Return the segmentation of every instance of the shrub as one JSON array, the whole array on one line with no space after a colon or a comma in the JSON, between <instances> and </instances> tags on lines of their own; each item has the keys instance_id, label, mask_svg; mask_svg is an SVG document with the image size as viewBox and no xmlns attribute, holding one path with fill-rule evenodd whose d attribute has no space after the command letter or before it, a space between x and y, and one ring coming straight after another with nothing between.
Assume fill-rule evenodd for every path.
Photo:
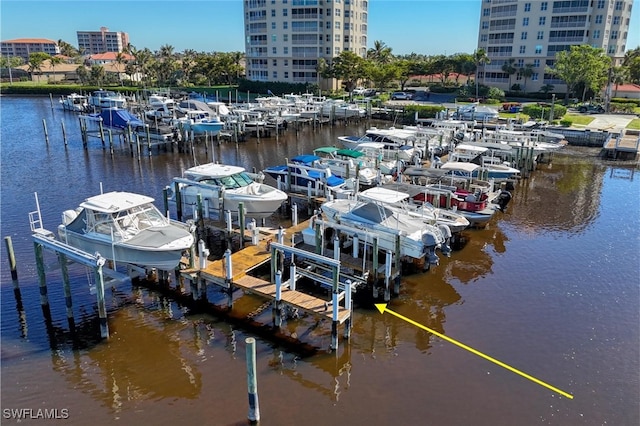
<instances>
[{"instance_id":1,"label":"shrub","mask_svg":"<svg viewBox=\"0 0 640 426\"><path fill-rule=\"evenodd\" d=\"M564 119L562 120L560 120L560 125L566 127L570 127L572 125L572 121Z\"/></svg>"}]
</instances>

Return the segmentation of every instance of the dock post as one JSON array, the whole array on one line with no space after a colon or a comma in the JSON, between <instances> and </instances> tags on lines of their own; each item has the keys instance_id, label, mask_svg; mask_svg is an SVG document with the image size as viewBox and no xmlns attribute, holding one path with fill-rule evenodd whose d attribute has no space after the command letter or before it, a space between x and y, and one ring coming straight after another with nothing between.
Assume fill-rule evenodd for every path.
<instances>
[{"instance_id":1,"label":"dock post","mask_svg":"<svg viewBox=\"0 0 640 426\"><path fill-rule=\"evenodd\" d=\"M307 198L308 214L311 215L312 213L312 208L313 208L311 200L312 196L312 183L310 180L307 184Z\"/></svg>"},{"instance_id":2,"label":"dock post","mask_svg":"<svg viewBox=\"0 0 640 426\"><path fill-rule=\"evenodd\" d=\"M252 219L249 226L250 226L251 232L251 239L252 245L256 246L257 245L259 244L259 232L256 221L255 219Z\"/></svg>"},{"instance_id":3,"label":"dock post","mask_svg":"<svg viewBox=\"0 0 640 426\"><path fill-rule=\"evenodd\" d=\"M339 268L333 265L332 270L333 285L332 292L332 314L331 349L337 351L338 349L338 339L339 309L339 302L338 298L339 294Z\"/></svg>"},{"instance_id":4,"label":"dock post","mask_svg":"<svg viewBox=\"0 0 640 426\"><path fill-rule=\"evenodd\" d=\"M177 215L177 219L181 222L183 218L181 193L180 189L180 185L177 181L174 184L174 190L176 206Z\"/></svg>"},{"instance_id":5,"label":"dock post","mask_svg":"<svg viewBox=\"0 0 640 426\"><path fill-rule=\"evenodd\" d=\"M46 119L43 119L43 124L45 139L47 145L49 144L49 140L47 128L46 123Z\"/></svg>"},{"instance_id":6,"label":"dock post","mask_svg":"<svg viewBox=\"0 0 640 426\"><path fill-rule=\"evenodd\" d=\"M239 221L240 239L240 249L244 248L245 230L245 214L244 203L239 201L238 206Z\"/></svg>"},{"instance_id":7,"label":"dock post","mask_svg":"<svg viewBox=\"0 0 640 426\"><path fill-rule=\"evenodd\" d=\"M226 210L225 212L226 232L225 231L226 237L227 247L230 248L232 247L232 215L230 210Z\"/></svg>"},{"instance_id":8,"label":"dock post","mask_svg":"<svg viewBox=\"0 0 640 426\"><path fill-rule=\"evenodd\" d=\"M282 271L278 270L275 276L275 283L276 289L275 298L272 311L272 317L273 323L276 328L280 328L282 324L281 311L281 304L282 282Z\"/></svg>"},{"instance_id":9,"label":"dock post","mask_svg":"<svg viewBox=\"0 0 640 426\"><path fill-rule=\"evenodd\" d=\"M257 387L256 368L256 343L255 338L250 337L245 339L246 347L247 378L248 386L248 399L249 403L248 420L252 423L257 423L260 419L259 403Z\"/></svg>"},{"instance_id":10,"label":"dock post","mask_svg":"<svg viewBox=\"0 0 640 426\"><path fill-rule=\"evenodd\" d=\"M100 137L103 148L104 150L105 146L105 140L104 133L103 122L101 119L99 122L99 127Z\"/></svg>"},{"instance_id":11,"label":"dock post","mask_svg":"<svg viewBox=\"0 0 640 426\"><path fill-rule=\"evenodd\" d=\"M395 273L393 278L394 280L394 288L393 293L396 297L400 292L400 286L401 258L401 244L400 235L396 236L395 248L394 264Z\"/></svg>"},{"instance_id":12,"label":"dock post","mask_svg":"<svg viewBox=\"0 0 640 426\"><path fill-rule=\"evenodd\" d=\"M14 292L18 293L20 292L18 278L16 261L11 237L7 236L3 239L5 240L5 244L7 251L10 268L12 281L14 288Z\"/></svg>"},{"instance_id":13,"label":"dock post","mask_svg":"<svg viewBox=\"0 0 640 426\"><path fill-rule=\"evenodd\" d=\"M61 124L63 139L64 145L67 146L67 139L65 125L64 120L61 120Z\"/></svg>"},{"instance_id":14,"label":"dock post","mask_svg":"<svg viewBox=\"0 0 640 426\"><path fill-rule=\"evenodd\" d=\"M373 259L373 298L376 299L378 298L378 290L377 286L378 274L379 261L378 256L378 240L376 236L373 240L373 247L372 251Z\"/></svg>"},{"instance_id":15,"label":"dock post","mask_svg":"<svg viewBox=\"0 0 640 426\"><path fill-rule=\"evenodd\" d=\"M207 263L209 254L209 250L205 247L205 243L201 238L198 242L199 270L203 270L207 268ZM198 280L198 300L206 300L206 281L200 273Z\"/></svg>"},{"instance_id":16,"label":"dock post","mask_svg":"<svg viewBox=\"0 0 640 426\"><path fill-rule=\"evenodd\" d=\"M293 203L292 206L292 226L297 226L298 224L298 215L297 204Z\"/></svg>"},{"instance_id":17,"label":"dock post","mask_svg":"<svg viewBox=\"0 0 640 426\"><path fill-rule=\"evenodd\" d=\"M333 258L336 260L340 260L340 241L338 235L337 231L333 241Z\"/></svg>"},{"instance_id":18,"label":"dock post","mask_svg":"<svg viewBox=\"0 0 640 426\"><path fill-rule=\"evenodd\" d=\"M205 231L204 220L203 203L202 194L198 193L196 197L196 203L197 221L198 231L200 235L203 235Z\"/></svg>"},{"instance_id":19,"label":"dock post","mask_svg":"<svg viewBox=\"0 0 640 426\"><path fill-rule=\"evenodd\" d=\"M109 333L107 319L107 315L105 301L105 296L104 283L103 272L102 268L105 262L105 258L99 257L96 263L97 264L94 270L96 282L96 289L98 306L99 318L101 333L101 337L108 339L109 337Z\"/></svg>"},{"instance_id":20,"label":"dock post","mask_svg":"<svg viewBox=\"0 0 640 426\"><path fill-rule=\"evenodd\" d=\"M67 259L65 254L58 252L58 257L63 279L63 288L65 300L66 310L66 314L69 326L71 332L75 332L75 322L73 314L72 301L72 296L70 286L70 280L67 265Z\"/></svg>"},{"instance_id":21,"label":"dock post","mask_svg":"<svg viewBox=\"0 0 640 426\"><path fill-rule=\"evenodd\" d=\"M233 301L233 286L232 277L233 279L232 269L231 250L227 248L224 254L225 279L225 281L228 287L227 290L227 294L228 298L227 303L229 309L233 308L232 307Z\"/></svg>"},{"instance_id":22,"label":"dock post","mask_svg":"<svg viewBox=\"0 0 640 426\"><path fill-rule=\"evenodd\" d=\"M344 337L349 340L350 336L351 327L352 305L352 284L351 280L346 280L345 285L345 309L348 309L349 315L345 322Z\"/></svg>"},{"instance_id":23,"label":"dock post","mask_svg":"<svg viewBox=\"0 0 640 426\"><path fill-rule=\"evenodd\" d=\"M43 311L46 307L47 311L49 308L48 293L46 283L46 279L44 263L43 250L43 245L36 243L34 245L36 260L37 270L39 279L40 295L40 300Z\"/></svg>"},{"instance_id":24,"label":"dock post","mask_svg":"<svg viewBox=\"0 0 640 426\"><path fill-rule=\"evenodd\" d=\"M293 291L296 290L296 281L297 267L295 264L293 257L294 256L292 253L292 260L290 266L290 274L289 285L289 289Z\"/></svg>"},{"instance_id":25,"label":"dock post","mask_svg":"<svg viewBox=\"0 0 640 426\"><path fill-rule=\"evenodd\" d=\"M385 284L384 301L387 302L390 300L390 280L392 269L392 252L389 250L387 250L385 260L385 279L384 277Z\"/></svg>"},{"instance_id":26,"label":"dock post","mask_svg":"<svg viewBox=\"0 0 640 426\"><path fill-rule=\"evenodd\" d=\"M277 234L277 241L279 244L283 244L284 242L284 236L285 232L283 227L281 226L279 226Z\"/></svg>"},{"instance_id":27,"label":"dock post","mask_svg":"<svg viewBox=\"0 0 640 426\"><path fill-rule=\"evenodd\" d=\"M359 238L357 234L356 233L353 237L352 244L352 257L356 258L357 259L359 255Z\"/></svg>"},{"instance_id":28,"label":"dock post","mask_svg":"<svg viewBox=\"0 0 640 426\"><path fill-rule=\"evenodd\" d=\"M165 187L163 190L163 203L164 209L163 211L168 219L170 217L169 210L170 212L169 206L168 199L169 201L168 194L168 187Z\"/></svg>"}]
</instances>

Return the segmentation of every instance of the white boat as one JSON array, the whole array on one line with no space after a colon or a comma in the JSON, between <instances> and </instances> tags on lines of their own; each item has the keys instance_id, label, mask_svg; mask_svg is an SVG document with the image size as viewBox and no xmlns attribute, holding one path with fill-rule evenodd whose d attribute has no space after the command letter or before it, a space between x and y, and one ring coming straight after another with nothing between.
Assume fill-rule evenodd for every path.
<instances>
[{"instance_id":1,"label":"white boat","mask_svg":"<svg viewBox=\"0 0 640 426\"><path fill-rule=\"evenodd\" d=\"M357 145L353 151L363 153L365 161L371 166L372 165L381 172L382 175L392 175L398 171L398 166L400 161L400 168L404 168L404 161L394 159L386 159L389 153L385 154L385 144L380 142L364 142Z\"/></svg>"},{"instance_id":2,"label":"white boat","mask_svg":"<svg viewBox=\"0 0 640 426\"><path fill-rule=\"evenodd\" d=\"M324 102L320 110L321 115L325 117L342 118L364 117L366 114L365 110L357 105L341 100L335 100L331 99Z\"/></svg>"},{"instance_id":3,"label":"white boat","mask_svg":"<svg viewBox=\"0 0 640 426\"><path fill-rule=\"evenodd\" d=\"M64 110L75 112L86 112L88 109L88 96L82 95L76 93L72 93L61 98L60 101L61 105Z\"/></svg>"},{"instance_id":4,"label":"white boat","mask_svg":"<svg viewBox=\"0 0 640 426\"><path fill-rule=\"evenodd\" d=\"M276 180L281 188L285 189L289 192L320 196L332 196L336 198L347 198L353 193L354 183L354 178L346 179L333 175L330 169L320 167L318 163L319 157L315 155L300 155L290 159L287 164L268 167L263 172Z\"/></svg>"},{"instance_id":5,"label":"white boat","mask_svg":"<svg viewBox=\"0 0 640 426\"><path fill-rule=\"evenodd\" d=\"M167 188L170 202L176 202L176 186L177 184L181 195L181 202L186 205L196 206L200 195L207 210L212 210L220 213L228 210L237 214L239 210L239 204L243 203L245 217L260 218L271 216L287 198L286 193L266 184L260 182L265 175L250 176L242 167L212 163L208 163L187 169L183 174L183 178L174 178L171 186Z\"/></svg>"},{"instance_id":6,"label":"white boat","mask_svg":"<svg viewBox=\"0 0 640 426\"><path fill-rule=\"evenodd\" d=\"M153 120L155 119L159 120L175 118L177 113L176 102L169 97L157 94L149 95L148 104L149 109L145 111L145 116L149 119Z\"/></svg>"},{"instance_id":7,"label":"white boat","mask_svg":"<svg viewBox=\"0 0 640 426\"><path fill-rule=\"evenodd\" d=\"M372 127L367 130L363 136L342 136L338 137L339 142L347 148L357 150L359 145L363 143L378 142L384 144L383 154L385 159L392 160L401 160L407 162L413 162L421 157L422 153L421 150L414 147L413 143L416 139L415 131L404 129L397 129L393 127L386 129L380 129Z\"/></svg>"},{"instance_id":8,"label":"white boat","mask_svg":"<svg viewBox=\"0 0 640 426\"><path fill-rule=\"evenodd\" d=\"M163 270L171 270L178 266L184 251L189 249L195 242L187 224L168 219L154 206L152 197L126 192L110 192L87 198L77 209L63 211L62 222L58 227L58 233L60 240L83 251L93 253L98 252L102 257L120 263L133 264Z\"/></svg>"},{"instance_id":9,"label":"white boat","mask_svg":"<svg viewBox=\"0 0 640 426\"><path fill-rule=\"evenodd\" d=\"M357 151L345 149L340 149L336 147L321 147L314 150L313 154L319 157L318 164L323 168L329 168L334 175L343 178L357 178L361 185L370 186L379 183L382 177L374 167L364 161L364 153Z\"/></svg>"},{"instance_id":10,"label":"white boat","mask_svg":"<svg viewBox=\"0 0 640 426\"><path fill-rule=\"evenodd\" d=\"M412 216L420 218L426 223L434 225L445 226L449 229L450 233L456 233L461 231L468 227L471 223L462 215L450 210L437 208L427 202L413 203L413 195L419 194L424 187L417 185L391 183L386 186L367 189L358 193L359 197L382 203L405 210Z\"/></svg>"},{"instance_id":11,"label":"white boat","mask_svg":"<svg viewBox=\"0 0 640 426\"><path fill-rule=\"evenodd\" d=\"M110 108L114 107L119 108L126 108L127 104L126 98L121 94L114 91L104 90L103 89L92 92L88 99L88 103L90 107L106 108Z\"/></svg>"},{"instance_id":12,"label":"white boat","mask_svg":"<svg viewBox=\"0 0 640 426\"><path fill-rule=\"evenodd\" d=\"M186 131L192 131L196 135L202 135L207 134L211 136L216 136L224 127L224 123L216 116L212 116L209 111L201 110L186 110L185 116L172 121L171 124Z\"/></svg>"},{"instance_id":13,"label":"white boat","mask_svg":"<svg viewBox=\"0 0 640 426\"><path fill-rule=\"evenodd\" d=\"M422 220L403 211L393 209L381 203L368 201L348 199L337 199L323 203L321 208L328 221L345 225L361 230L378 234L378 249L391 251L404 261L410 261L422 264L426 267L431 264L438 264L438 259L435 250L441 246L445 239L440 229L432 225L425 224ZM400 241L400 253L396 253L396 243L398 237ZM341 233L350 233L342 230ZM352 232L356 235L357 231Z\"/></svg>"}]
</instances>

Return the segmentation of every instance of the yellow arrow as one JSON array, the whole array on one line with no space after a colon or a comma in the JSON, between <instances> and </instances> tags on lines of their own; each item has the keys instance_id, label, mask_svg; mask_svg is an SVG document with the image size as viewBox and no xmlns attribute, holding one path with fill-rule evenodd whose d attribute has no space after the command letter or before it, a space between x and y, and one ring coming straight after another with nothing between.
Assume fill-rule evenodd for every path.
<instances>
[{"instance_id":1,"label":"yellow arrow","mask_svg":"<svg viewBox=\"0 0 640 426\"><path fill-rule=\"evenodd\" d=\"M519 370L468 346L449 337L414 321L395 312L386 308L387 304L377 304L375 305L382 315L386 311L387 312L422 329L423 329L451 343L475 354L504 368L511 371L536 383L560 394L570 399L574 399L572 395L544 382Z\"/></svg>"}]
</instances>

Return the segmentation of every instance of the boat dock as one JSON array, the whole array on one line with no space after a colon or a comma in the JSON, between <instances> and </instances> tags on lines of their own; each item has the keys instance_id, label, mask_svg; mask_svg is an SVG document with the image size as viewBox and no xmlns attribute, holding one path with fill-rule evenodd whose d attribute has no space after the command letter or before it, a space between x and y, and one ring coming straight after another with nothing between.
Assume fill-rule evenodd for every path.
<instances>
[{"instance_id":1,"label":"boat dock","mask_svg":"<svg viewBox=\"0 0 640 426\"><path fill-rule=\"evenodd\" d=\"M630 159L632 160L636 158L640 149L640 132L638 131L626 130L614 137L614 136L607 138L603 145L603 155L605 158L620 159Z\"/></svg>"}]
</instances>

